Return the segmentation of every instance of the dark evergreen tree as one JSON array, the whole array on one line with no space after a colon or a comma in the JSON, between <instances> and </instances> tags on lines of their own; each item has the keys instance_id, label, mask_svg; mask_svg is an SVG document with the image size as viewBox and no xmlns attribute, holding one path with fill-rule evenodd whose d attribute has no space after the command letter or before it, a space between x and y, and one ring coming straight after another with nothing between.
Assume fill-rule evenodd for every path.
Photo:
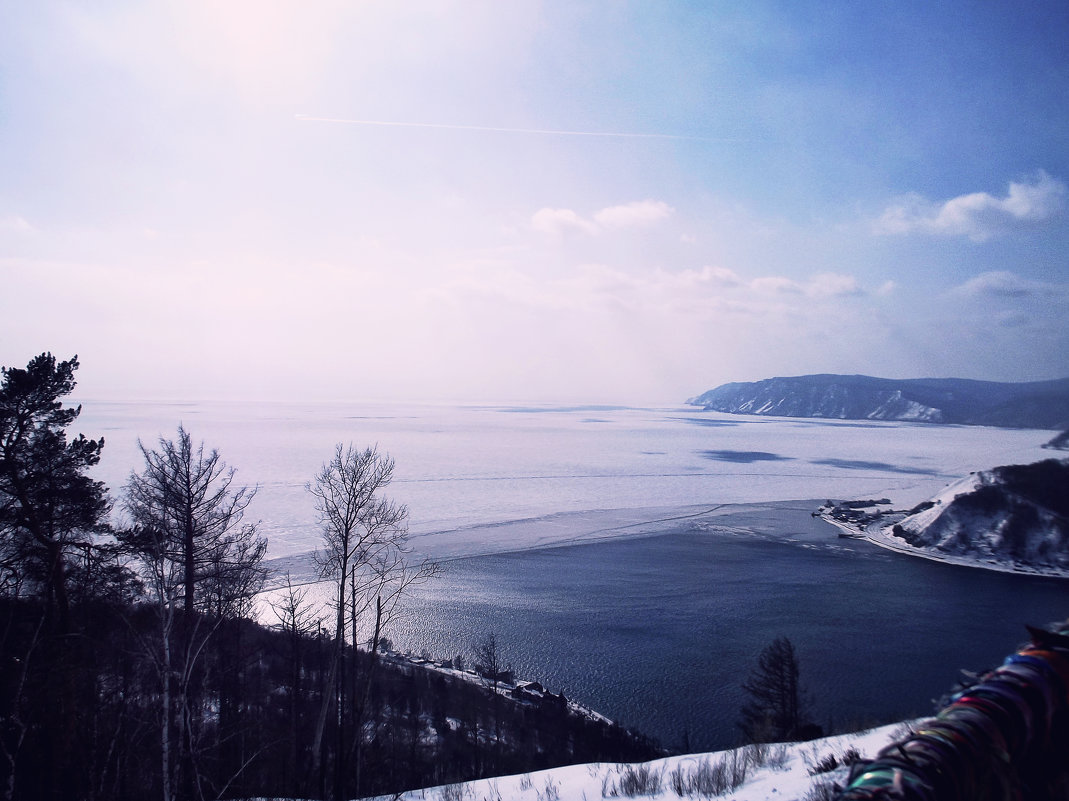
<instances>
[{"instance_id":1,"label":"dark evergreen tree","mask_svg":"<svg viewBox=\"0 0 1069 801\"><path fill-rule=\"evenodd\" d=\"M93 544L91 535L104 527L109 505L105 485L86 476L86 471L98 463L105 440L91 440L80 434L68 443L66 429L79 415L82 407L64 407L61 399L75 388L74 372L80 366L77 357L59 363L49 352L33 358L25 369L4 368L0 399L0 588L17 595L27 590L46 599L49 609L56 613L58 626L65 628L69 623L70 591L67 571L74 551L89 551Z\"/></svg>"},{"instance_id":2,"label":"dark evergreen tree","mask_svg":"<svg viewBox=\"0 0 1069 801\"><path fill-rule=\"evenodd\" d=\"M757 666L741 686L749 698L742 708L738 724L748 742L774 742L792 739L811 739L819 734L819 729L807 720L806 698L799 681L799 664L793 644L787 637L778 637L759 654Z\"/></svg>"},{"instance_id":3,"label":"dark evergreen tree","mask_svg":"<svg viewBox=\"0 0 1069 801\"><path fill-rule=\"evenodd\" d=\"M82 407L65 407L62 400L74 390L78 357L59 362L48 352L31 359L26 368L3 368L0 389L0 591L14 601L28 596L42 613L37 623L27 629L31 636L22 639L5 626L0 651L6 657L3 678L12 681L10 694L0 710L0 751L4 759L4 791L9 797L16 789L26 749L51 759L51 770L39 780L39 798L72 797L81 791L79 783L90 757L79 728L79 710L84 696L92 697L91 677L78 670L78 644L72 619L71 564L82 554L85 568L94 564L94 534L104 529L109 505L105 485L85 475L99 460L104 439L92 440L80 434L68 442L66 429L78 416ZM33 703L38 688L49 687L49 704L43 707Z\"/></svg>"}]
</instances>

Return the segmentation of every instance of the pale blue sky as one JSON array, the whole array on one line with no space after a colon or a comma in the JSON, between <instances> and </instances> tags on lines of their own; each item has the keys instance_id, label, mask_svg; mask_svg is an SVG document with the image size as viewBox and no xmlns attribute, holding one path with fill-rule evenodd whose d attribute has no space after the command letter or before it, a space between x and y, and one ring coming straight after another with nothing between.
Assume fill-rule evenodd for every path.
<instances>
[{"instance_id":1,"label":"pale blue sky","mask_svg":"<svg viewBox=\"0 0 1069 801\"><path fill-rule=\"evenodd\" d=\"M813 372L1030 380L1069 376L1069 8L1065 2L480 2L231 2L205 1L0 2L0 364L21 365L41 350L80 355L82 393L88 397L271 398L676 402L723 382Z\"/></svg>"}]
</instances>

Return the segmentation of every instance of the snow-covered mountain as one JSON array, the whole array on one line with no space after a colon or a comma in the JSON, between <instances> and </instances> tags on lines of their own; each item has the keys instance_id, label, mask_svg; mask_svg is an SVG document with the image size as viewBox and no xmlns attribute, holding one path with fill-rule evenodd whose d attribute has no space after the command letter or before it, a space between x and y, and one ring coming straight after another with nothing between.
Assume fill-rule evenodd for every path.
<instances>
[{"instance_id":1,"label":"snow-covered mountain","mask_svg":"<svg viewBox=\"0 0 1069 801\"><path fill-rule=\"evenodd\" d=\"M686 402L711 411L772 416L886 420L1031 428L1064 428L1069 425L1069 379L1026 383L1007 383L952 379L921 379L899 380L856 375L821 374L791 377L779 377L753 382L723 384Z\"/></svg>"},{"instance_id":2,"label":"snow-covered mountain","mask_svg":"<svg viewBox=\"0 0 1069 801\"><path fill-rule=\"evenodd\" d=\"M1041 565L1069 568L1069 460L1052 459L1028 465L1010 465L975 473L948 486L940 495L919 506L891 528L894 536L917 548L932 549L944 554L970 556L991 561L1011 561L1027 565Z\"/></svg>"},{"instance_id":3,"label":"snow-covered mountain","mask_svg":"<svg viewBox=\"0 0 1069 801\"><path fill-rule=\"evenodd\" d=\"M1069 450L1069 430L1066 430L1057 435L1041 447L1057 450Z\"/></svg>"}]
</instances>

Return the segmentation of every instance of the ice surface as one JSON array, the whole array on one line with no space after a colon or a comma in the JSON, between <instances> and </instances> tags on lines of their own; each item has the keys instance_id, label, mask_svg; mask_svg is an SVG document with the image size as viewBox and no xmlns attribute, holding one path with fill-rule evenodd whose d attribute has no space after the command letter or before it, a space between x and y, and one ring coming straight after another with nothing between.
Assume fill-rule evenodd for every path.
<instances>
[{"instance_id":1,"label":"ice surface","mask_svg":"<svg viewBox=\"0 0 1069 801\"><path fill-rule=\"evenodd\" d=\"M580 537L723 504L756 503L790 499L889 497L897 508L913 506L973 470L1040 460L1050 432L924 424L732 416L686 408L597 408L524 407L453 407L406 405L245 403L126 403L83 401L83 413L71 430L107 439L98 475L116 494L140 462L136 439L151 447L160 436L172 438L179 422L238 470L238 481L260 487L250 513L270 540L270 557L286 557L314 549L319 538L312 502L304 487L339 442L378 446L396 459L396 478L388 494L409 507L413 542L441 556L535 546ZM768 458L749 460L710 458L710 453L767 453Z\"/></svg>"}]
</instances>

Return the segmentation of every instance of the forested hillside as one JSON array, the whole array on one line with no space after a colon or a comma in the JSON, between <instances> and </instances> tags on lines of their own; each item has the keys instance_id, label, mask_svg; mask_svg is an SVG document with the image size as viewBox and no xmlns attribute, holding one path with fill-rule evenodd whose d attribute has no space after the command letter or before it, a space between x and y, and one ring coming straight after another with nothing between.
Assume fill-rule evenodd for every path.
<instances>
[{"instance_id":1,"label":"forested hillside","mask_svg":"<svg viewBox=\"0 0 1069 801\"><path fill-rule=\"evenodd\" d=\"M409 586L436 576L437 564L412 557L407 547L406 509L382 494L392 479L394 461L376 449L339 446L310 484L324 537L317 562L331 602L317 608L287 581L256 622L252 610L269 574L264 563L267 542L243 515L256 490L239 484L234 470L179 425L176 438L138 444L144 463L132 472L117 499L88 473L99 461L105 440L67 435L81 410L62 403L75 386L76 358L60 362L46 352L21 369L4 368L0 396L0 799L180 799L251 797L348 798L574 762L649 758L659 753L655 745L569 703L562 696L504 685L495 647L484 679L383 657L385 633Z\"/></svg>"},{"instance_id":2,"label":"forested hillside","mask_svg":"<svg viewBox=\"0 0 1069 801\"><path fill-rule=\"evenodd\" d=\"M175 788L175 797L333 797L339 731L350 731L359 720L360 738L345 734L345 797L376 794L574 763L650 759L663 753L652 742L593 716L576 714L560 696L515 693L502 685L495 694L489 681L463 680L438 671L346 648L347 673L361 693L339 720L333 707L319 755L314 752L323 694L329 692L333 645L331 637L282 625L268 628L243 619L201 619L196 624L213 629L213 636L194 669L195 699L183 707L193 744L187 789ZM106 595L77 593L67 636L57 636L45 605L35 600L0 599L3 664L0 673L0 718L3 722L0 786L4 797L20 799L62 798L145 799L162 797L160 667L146 646L155 639L159 610L148 604L126 602L113 584Z\"/></svg>"}]
</instances>

